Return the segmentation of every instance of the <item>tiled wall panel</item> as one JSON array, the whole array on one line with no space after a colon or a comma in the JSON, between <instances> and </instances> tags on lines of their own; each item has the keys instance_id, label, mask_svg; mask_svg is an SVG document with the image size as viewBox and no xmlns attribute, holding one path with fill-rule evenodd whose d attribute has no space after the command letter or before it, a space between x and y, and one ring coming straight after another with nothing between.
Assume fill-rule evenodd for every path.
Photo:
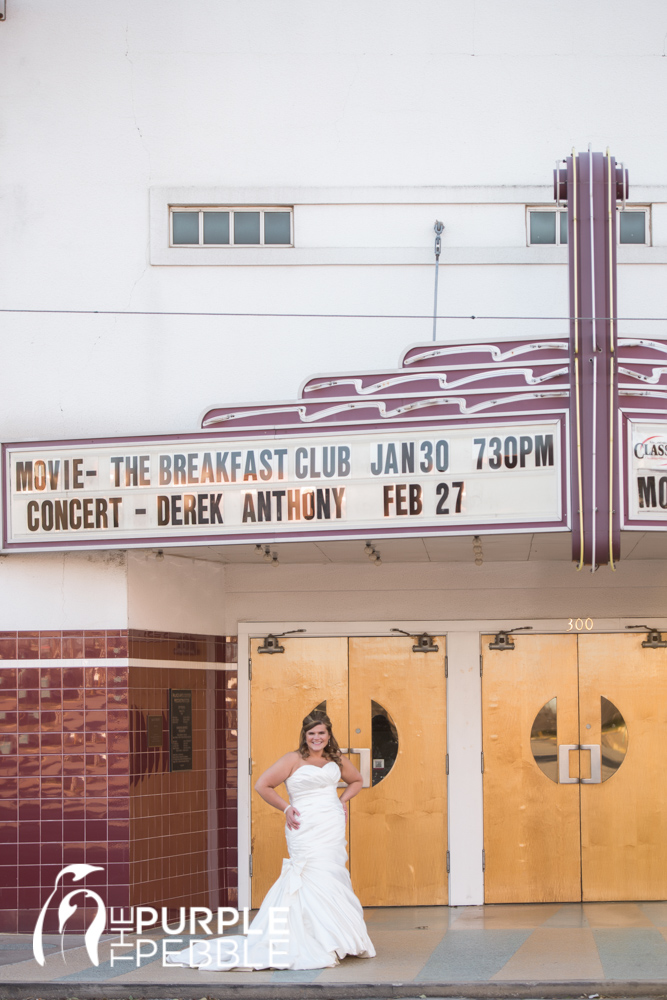
<instances>
[{"instance_id":1,"label":"tiled wall panel","mask_svg":"<svg viewBox=\"0 0 667 1000\"><path fill-rule=\"evenodd\" d=\"M176 666L130 667L131 751L130 795L131 905L158 905L168 907L234 905L237 883L236 846L236 767L230 769L228 755L236 752L236 671L199 669ZM168 710L170 688L192 690L193 715L193 770L169 772ZM163 743L160 748L148 746L147 716L162 717ZM234 781L233 795L227 786Z\"/></svg>"},{"instance_id":2,"label":"tiled wall panel","mask_svg":"<svg viewBox=\"0 0 667 1000\"><path fill-rule=\"evenodd\" d=\"M109 905L127 905L129 898L129 745L127 686L129 669L124 665L77 666L63 662L59 665L45 665L46 656L35 665L0 665L0 926L4 932L31 933L40 910L64 865L86 862L103 868L87 877L86 885L97 889ZM45 638L67 643L72 637L83 641L83 635L39 636L30 637L31 647L41 649ZM81 905L67 927L75 931L89 919ZM45 928L54 932L59 893L50 909ZM65 892L80 886L65 875L62 881ZM105 634L97 637L106 644Z\"/></svg>"},{"instance_id":3,"label":"tiled wall panel","mask_svg":"<svg viewBox=\"0 0 667 1000\"><path fill-rule=\"evenodd\" d=\"M129 630L101 630L95 631L73 630L69 631L0 631L0 661L31 660L57 660L115 658L128 658Z\"/></svg>"},{"instance_id":4,"label":"tiled wall panel","mask_svg":"<svg viewBox=\"0 0 667 1000\"><path fill-rule=\"evenodd\" d=\"M187 633L169 633L132 629L129 633L129 656L134 659L144 659L208 663L237 663L237 648L236 637Z\"/></svg>"},{"instance_id":5,"label":"tiled wall panel","mask_svg":"<svg viewBox=\"0 0 667 1000\"><path fill-rule=\"evenodd\" d=\"M102 867L79 884L63 877L63 892L84 885L97 889L107 905L127 907L131 899L175 907L208 897L209 906L217 884L219 905L233 905L237 897L236 832L236 646L234 637L101 630L97 632L0 632L0 931L29 933L63 866L84 862ZM168 687L191 687L197 706L194 772L169 773L168 749L149 751L145 737L145 713L164 712L165 725ZM127 666L130 649L138 660L162 659L179 664L174 672L162 664L153 667ZM66 928L72 932L90 923L90 914L80 905ZM62 891L54 897L45 926L47 933L56 930L56 910ZM186 667L186 662L220 664L216 669Z\"/></svg>"}]
</instances>

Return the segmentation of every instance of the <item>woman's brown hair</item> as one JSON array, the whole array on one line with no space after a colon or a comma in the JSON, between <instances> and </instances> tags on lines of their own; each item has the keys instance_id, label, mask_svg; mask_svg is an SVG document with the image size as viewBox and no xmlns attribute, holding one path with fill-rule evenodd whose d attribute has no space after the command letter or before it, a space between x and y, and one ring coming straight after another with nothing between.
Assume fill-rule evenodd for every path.
<instances>
[{"instance_id":1,"label":"woman's brown hair","mask_svg":"<svg viewBox=\"0 0 667 1000\"><path fill-rule=\"evenodd\" d=\"M309 750L306 739L306 733L312 729L319 725L324 725L327 730L329 738L327 743L323 749L323 755L326 759L340 764L341 758L341 752L338 743L333 735L331 722L327 714L320 710L314 710L303 719L302 728L299 741L298 751L302 758L306 759L309 755Z\"/></svg>"}]
</instances>

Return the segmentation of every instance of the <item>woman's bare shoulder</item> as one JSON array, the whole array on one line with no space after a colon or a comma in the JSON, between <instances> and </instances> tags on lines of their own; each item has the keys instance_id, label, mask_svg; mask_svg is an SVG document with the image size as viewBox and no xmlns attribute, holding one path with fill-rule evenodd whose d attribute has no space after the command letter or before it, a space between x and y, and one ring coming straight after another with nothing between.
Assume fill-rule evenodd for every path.
<instances>
[{"instance_id":1,"label":"woman's bare shoulder","mask_svg":"<svg viewBox=\"0 0 667 1000\"><path fill-rule=\"evenodd\" d=\"M298 752L292 751L282 756L278 759L263 772L258 781L263 786L275 787L283 782L292 774L296 767L299 756Z\"/></svg>"},{"instance_id":2,"label":"woman's bare shoulder","mask_svg":"<svg viewBox=\"0 0 667 1000\"><path fill-rule=\"evenodd\" d=\"M294 767L301 759L300 754L296 751L290 751L279 758L273 766L283 769L287 768L291 771Z\"/></svg>"},{"instance_id":3,"label":"woman's bare shoulder","mask_svg":"<svg viewBox=\"0 0 667 1000\"><path fill-rule=\"evenodd\" d=\"M298 751L290 751L282 756L276 763L283 771L287 771L289 777L295 771L301 761L301 757Z\"/></svg>"}]
</instances>

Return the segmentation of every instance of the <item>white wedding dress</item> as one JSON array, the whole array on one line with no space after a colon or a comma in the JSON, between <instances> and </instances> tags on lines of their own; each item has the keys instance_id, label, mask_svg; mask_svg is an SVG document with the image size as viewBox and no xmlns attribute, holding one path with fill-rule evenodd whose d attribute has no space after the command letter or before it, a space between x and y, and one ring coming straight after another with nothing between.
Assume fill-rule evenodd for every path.
<instances>
[{"instance_id":1,"label":"white wedding dress","mask_svg":"<svg viewBox=\"0 0 667 1000\"><path fill-rule=\"evenodd\" d=\"M249 936L231 936L207 941L168 956L170 963L200 968L204 971L224 971L232 967L257 969L278 968L295 970L318 969L334 966L347 955L369 958L376 954L367 932L361 904L353 892L349 873L346 867L345 814L336 791L341 772L336 762L330 761L322 767L310 764L301 765L286 781L290 802L300 813L298 830L285 830L290 858L284 860L281 875L270 889L249 929ZM286 908L278 917L282 924L271 924L271 908ZM238 960L233 957L235 947Z\"/></svg>"}]
</instances>

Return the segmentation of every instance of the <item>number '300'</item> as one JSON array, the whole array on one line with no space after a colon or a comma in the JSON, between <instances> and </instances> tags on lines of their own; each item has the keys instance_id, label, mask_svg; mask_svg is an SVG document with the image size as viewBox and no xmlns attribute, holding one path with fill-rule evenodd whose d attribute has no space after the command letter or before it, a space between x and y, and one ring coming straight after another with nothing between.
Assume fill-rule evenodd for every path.
<instances>
[{"instance_id":1,"label":"number '300'","mask_svg":"<svg viewBox=\"0 0 667 1000\"><path fill-rule=\"evenodd\" d=\"M570 618L568 621L568 626L567 631L577 630L578 631L586 630L591 631L594 627L594 621L589 617L585 619L579 618L574 619Z\"/></svg>"}]
</instances>

